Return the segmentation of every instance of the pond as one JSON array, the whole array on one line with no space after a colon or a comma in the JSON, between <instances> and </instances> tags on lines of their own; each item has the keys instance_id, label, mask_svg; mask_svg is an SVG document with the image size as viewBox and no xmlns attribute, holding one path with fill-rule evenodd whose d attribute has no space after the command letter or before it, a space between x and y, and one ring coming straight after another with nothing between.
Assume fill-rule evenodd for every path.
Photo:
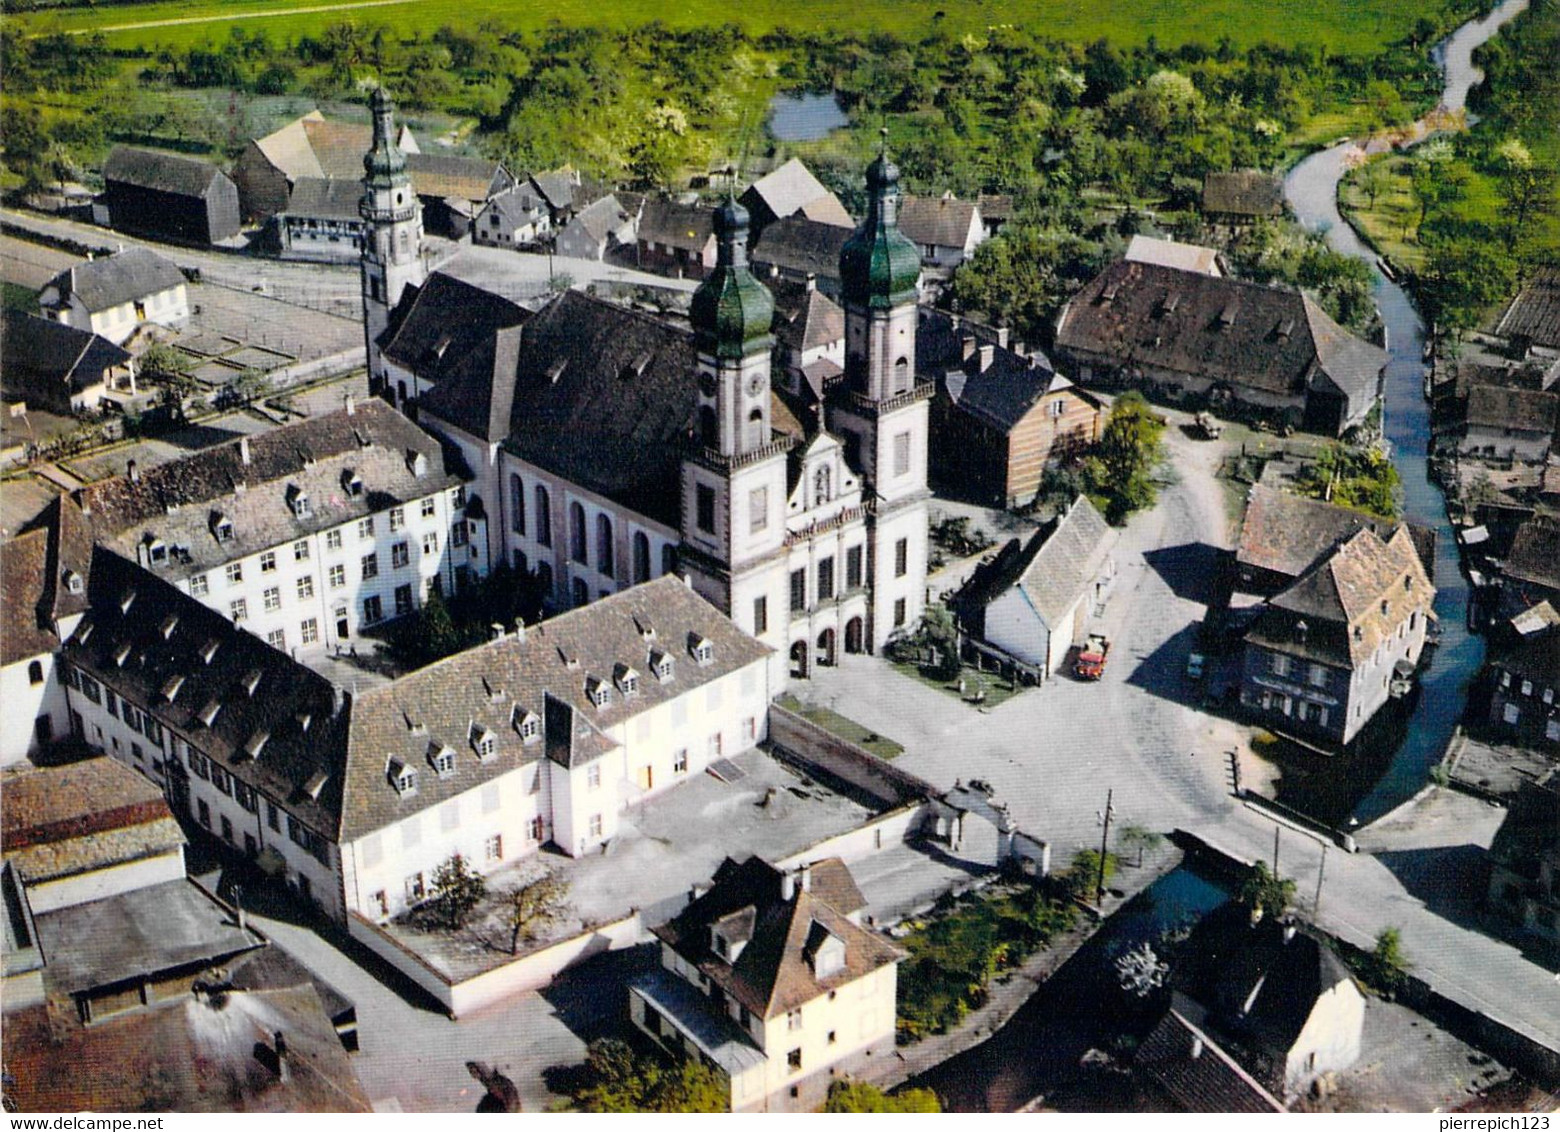
<instances>
[{"instance_id":1,"label":"pond","mask_svg":"<svg viewBox=\"0 0 1560 1132\"><path fill-rule=\"evenodd\" d=\"M770 101L769 133L776 140L786 142L811 141L820 140L835 130L849 124L849 118L843 111L833 93L814 93L800 92L778 94Z\"/></svg>"}]
</instances>

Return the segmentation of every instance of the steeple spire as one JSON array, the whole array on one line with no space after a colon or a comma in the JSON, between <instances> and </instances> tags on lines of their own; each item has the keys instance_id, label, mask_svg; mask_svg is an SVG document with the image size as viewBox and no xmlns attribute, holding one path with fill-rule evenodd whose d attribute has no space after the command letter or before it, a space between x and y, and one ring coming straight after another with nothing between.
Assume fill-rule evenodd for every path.
<instances>
[{"instance_id":1,"label":"steeple spire","mask_svg":"<svg viewBox=\"0 0 1560 1132\"><path fill-rule=\"evenodd\" d=\"M695 293L690 304L690 318L700 351L718 358L738 358L770 349L774 305L769 291L752 274L748 264L749 213L729 192L727 200L715 210L713 220L717 243L717 264Z\"/></svg>"},{"instance_id":2,"label":"steeple spire","mask_svg":"<svg viewBox=\"0 0 1560 1132\"><path fill-rule=\"evenodd\" d=\"M868 210L866 218L843 247L841 253L841 276L843 297L847 304L856 304L874 309L886 309L915 299L920 269L920 251L897 227L900 171L888 157L887 130L885 126L881 132L879 155L867 167Z\"/></svg>"}]
</instances>

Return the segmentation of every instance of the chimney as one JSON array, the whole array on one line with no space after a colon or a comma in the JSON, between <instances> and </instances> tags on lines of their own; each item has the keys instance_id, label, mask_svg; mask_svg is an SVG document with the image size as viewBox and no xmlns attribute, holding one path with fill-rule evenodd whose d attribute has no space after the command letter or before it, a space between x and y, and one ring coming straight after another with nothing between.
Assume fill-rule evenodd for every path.
<instances>
[{"instance_id":1,"label":"chimney","mask_svg":"<svg viewBox=\"0 0 1560 1132\"><path fill-rule=\"evenodd\" d=\"M355 398L353 394L349 392L344 396L344 406L346 414L350 416L355 414Z\"/></svg>"},{"instance_id":2,"label":"chimney","mask_svg":"<svg viewBox=\"0 0 1560 1132\"><path fill-rule=\"evenodd\" d=\"M962 335L960 340L961 350L961 360L968 360L974 352L976 347L974 336L966 333Z\"/></svg>"},{"instance_id":3,"label":"chimney","mask_svg":"<svg viewBox=\"0 0 1560 1132\"><path fill-rule=\"evenodd\" d=\"M795 877L789 870L781 875L780 894L781 900L788 903L795 898Z\"/></svg>"},{"instance_id":4,"label":"chimney","mask_svg":"<svg viewBox=\"0 0 1560 1132\"><path fill-rule=\"evenodd\" d=\"M1306 621L1300 620L1295 624L1294 628L1297 639L1301 644L1306 643L1308 635L1308 625Z\"/></svg>"},{"instance_id":5,"label":"chimney","mask_svg":"<svg viewBox=\"0 0 1560 1132\"><path fill-rule=\"evenodd\" d=\"M249 437L246 435L240 438L239 447L241 462L244 466L250 465L252 457Z\"/></svg>"},{"instance_id":6,"label":"chimney","mask_svg":"<svg viewBox=\"0 0 1560 1132\"><path fill-rule=\"evenodd\" d=\"M495 641L502 640L505 635L505 630L504 625L500 622L495 622L489 625L489 641Z\"/></svg>"},{"instance_id":7,"label":"chimney","mask_svg":"<svg viewBox=\"0 0 1560 1132\"><path fill-rule=\"evenodd\" d=\"M997 344L1003 348L1008 348L1010 329L1004 326L997 328L996 332L997 336Z\"/></svg>"},{"instance_id":8,"label":"chimney","mask_svg":"<svg viewBox=\"0 0 1560 1132\"><path fill-rule=\"evenodd\" d=\"M1283 935L1283 939L1286 944L1292 942L1297 933L1297 925L1293 922L1289 922L1284 926Z\"/></svg>"},{"instance_id":9,"label":"chimney","mask_svg":"<svg viewBox=\"0 0 1560 1132\"><path fill-rule=\"evenodd\" d=\"M332 690L333 697L332 716L336 717L340 715L342 710L345 705L345 692L339 685L333 685Z\"/></svg>"},{"instance_id":10,"label":"chimney","mask_svg":"<svg viewBox=\"0 0 1560 1132\"><path fill-rule=\"evenodd\" d=\"M991 344L982 344L979 348L979 368L978 372L984 373L993 364L995 351L995 347Z\"/></svg>"},{"instance_id":11,"label":"chimney","mask_svg":"<svg viewBox=\"0 0 1560 1132\"><path fill-rule=\"evenodd\" d=\"M1204 1051L1204 1043L1202 1037L1194 1037L1190 1052L1190 1058L1193 1060L1199 1059Z\"/></svg>"},{"instance_id":12,"label":"chimney","mask_svg":"<svg viewBox=\"0 0 1560 1132\"><path fill-rule=\"evenodd\" d=\"M811 888L811 868L810 864L803 864L798 871L799 881L799 887L802 892L810 892Z\"/></svg>"},{"instance_id":13,"label":"chimney","mask_svg":"<svg viewBox=\"0 0 1560 1132\"><path fill-rule=\"evenodd\" d=\"M807 293L812 293L816 291L817 279L816 272L807 272L805 279L805 289Z\"/></svg>"},{"instance_id":14,"label":"chimney","mask_svg":"<svg viewBox=\"0 0 1560 1132\"><path fill-rule=\"evenodd\" d=\"M515 637L518 642L525 643L527 631L523 618L517 617L515 620Z\"/></svg>"},{"instance_id":15,"label":"chimney","mask_svg":"<svg viewBox=\"0 0 1560 1132\"><path fill-rule=\"evenodd\" d=\"M274 1049L277 1065L277 1072L279 1080L285 1082L290 1079L290 1068L287 1042L283 1031L276 1031L274 1035Z\"/></svg>"},{"instance_id":16,"label":"chimney","mask_svg":"<svg viewBox=\"0 0 1560 1132\"><path fill-rule=\"evenodd\" d=\"M140 472L136 461L132 459L127 462L127 469L126 474L131 483L140 483Z\"/></svg>"}]
</instances>

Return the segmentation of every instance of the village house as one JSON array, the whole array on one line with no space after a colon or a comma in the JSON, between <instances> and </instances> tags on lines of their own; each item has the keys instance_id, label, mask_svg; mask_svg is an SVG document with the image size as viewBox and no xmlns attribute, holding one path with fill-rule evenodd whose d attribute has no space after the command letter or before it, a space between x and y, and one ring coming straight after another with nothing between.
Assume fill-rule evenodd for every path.
<instances>
[{"instance_id":1,"label":"village house","mask_svg":"<svg viewBox=\"0 0 1560 1132\"><path fill-rule=\"evenodd\" d=\"M1256 170L1240 170L1231 172L1213 172L1205 175L1201 199L1202 212L1211 224L1234 228L1281 216L1284 210L1283 186L1276 176Z\"/></svg>"},{"instance_id":2,"label":"village house","mask_svg":"<svg viewBox=\"0 0 1560 1132\"><path fill-rule=\"evenodd\" d=\"M128 351L95 333L29 313L14 313L7 317L0 346L0 380L5 398L64 415L100 410L107 405L119 406L137 396L135 360Z\"/></svg>"},{"instance_id":3,"label":"village house","mask_svg":"<svg viewBox=\"0 0 1560 1132\"><path fill-rule=\"evenodd\" d=\"M1104 269L1064 309L1057 324L1056 352L1073 367L1080 383L1136 387L1171 402L1206 405L1223 414L1239 413L1335 437L1363 424L1380 401L1387 352L1346 332L1306 295L1253 283L1149 263L1122 260Z\"/></svg>"},{"instance_id":4,"label":"village house","mask_svg":"<svg viewBox=\"0 0 1560 1132\"><path fill-rule=\"evenodd\" d=\"M837 301L840 294L839 268L841 252L853 229L797 214L771 223L751 250L754 268L760 277L796 284L806 283L810 278L821 293Z\"/></svg>"},{"instance_id":5,"label":"village house","mask_svg":"<svg viewBox=\"0 0 1560 1132\"><path fill-rule=\"evenodd\" d=\"M676 278L702 279L715 266L717 253L713 209L699 204L683 204L663 197L650 197L645 200L636 235L636 267Z\"/></svg>"},{"instance_id":6,"label":"village house","mask_svg":"<svg viewBox=\"0 0 1560 1132\"><path fill-rule=\"evenodd\" d=\"M94 205L94 218L114 228L182 243L214 244L229 240L240 231L239 190L218 167L194 158L125 146L115 146L103 166L105 192Z\"/></svg>"},{"instance_id":7,"label":"village house","mask_svg":"<svg viewBox=\"0 0 1560 1132\"><path fill-rule=\"evenodd\" d=\"M739 197L739 201L748 212L756 242L770 224L788 217L797 216L849 230L856 225L839 200L823 186L800 159L792 158L751 184Z\"/></svg>"},{"instance_id":8,"label":"village house","mask_svg":"<svg viewBox=\"0 0 1560 1132\"><path fill-rule=\"evenodd\" d=\"M978 206L970 202L958 200L949 192L940 197L906 196L900 216L901 231L920 248L923 266L943 272L951 271L971 257L978 245L986 239L986 230Z\"/></svg>"},{"instance_id":9,"label":"village house","mask_svg":"<svg viewBox=\"0 0 1560 1132\"><path fill-rule=\"evenodd\" d=\"M1523 782L1489 848L1490 871L1487 904L1498 916L1549 940L1560 941L1560 771L1552 770L1537 782Z\"/></svg>"},{"instance_id":10,"label":"village house","mask_svg":"<svg viewBox=\"0 0 1560 1132\"><path fill-rule=\"evenodd\" d=\"M836 857L784 871L754 856L741 863L728 858L716 872L712 886L672 920L652 930L660 942L660 967L629 984L629 1013L634 1025L676 1055L712 1065L727 1084L731 1111L817 1111L838 1075L865 1068L894 1051L897 967L906 953L859 923L864 900L847 867Z\"/></svg>"},{"instance_id":11,"label":"village house","mask_svg":"<svg viewBox=\"0 0 1560 1132\"><path fill-rule=\"evenodd\" d=\"M1153 264L1179 270L1215 276L1224 276L1218 251L1211 248L1138 234L1131 237L1124 256L1124 261Z\"/></svg>"},{"instance_id":12,"label":"village house","mask_svg":"<svg viewBox=\"0 0 1560 1132\"><path fill-rule=\"evenodd\" d=\"M821 406L833 385L844 375L845 349L845 320L843 310L809 280L799 286L775 281L771 284L775 305L774 335L775 343L774 358L783 387L802 407Z\"/></svg>"},{"instance_id":13,"label":"village house","mask_svg":"<svg viewBox=\"0 0 1560 1132\"><path fill-rule=\"evenodd\" d=\"M293 183L286 208L275 217L281 258L326 262L357 262L361 252L363 226L358 207L362 193L361 181L357 179L299 177Z\"/></svg>"},{"instance_id":14,"label":"village house","mask_svg":"<svg viewBox=\"0 0 1560 1132\"><path fill-rule=\"evenodd\" d=\"M1468 388L1464 414L1464 433L1458 444L1459 454L1469 457L1531 463L1542 463L1551 451L1560 422L1560 387L1546 390L1491 383L1477 383Z\"/></svg>"},{"instance_id":15,"label":"village house","mask_svg":"<svg viewBox=\"0 0 1560 1132\"><path fill-rule=\"evenodd\" d=\"M1206 1011L1179 992L1173 992L1172 1007L1136 1049L1132 1063L1141 1087L1145 1078L1170 1098L1177 1110L1187 1112L1260 1114L1287 1111L1284 1105L1190 1018L1205 1016Z\"/></svg>"},{"instance_id":16,"label":"village house","mask_svg":"<svg viewBox=\"0 0 1560 1132\"><path fill-rule=\"evenodd\" d=\"M1328 551L1295 582L1265 602L1245 635L1239 700L1264 727L1346 746L1415 672L1424 646L1435 591L1408 529L1400 525L1384 537L1362 528Z\"/></svg>"},{"instance_id":17,"label":"village house","mask_svg":"<svg viewBox=\"0 0 1560 1132\"><path fill-rule=\"evenodd\" d=\"M620 247L635 246L640 211L643 207L643 197L627 192L605 196L587 205L572 216L558 233L555 248L557 255L600 262L611 252Z\"/></svg>"},{"instance_id":18,"label":"village house","mask_svg":"<svg viewBox=\"0 0 1560 1132\"><path fill-rule=\"evenodd\" d=\"M1000 233L1003 227L1015 217L1016 211L1013 197L1009 194L998 194L980 193L975 202L982 219L986 238L990 238Z\"/></svg>"},{"instance_id":19,"label":"village house","mask_svg":"<svg viewBox=\"0 0 1560 1132\"><path fill-rule=\"evenodd\" d=\"M1504 631L1492 634L1485 669L1491 692L1488 722L1506 741L1560 753L1560 619L1547 601L1508 623Z\"/></svg>"},{"instance_id":20,"label":"village house","mask_svg":"<svg viewBox=\"0 0 1560 1132\"><path fill-rule=\"evenodd\" d=\"M57 275L39 291L39 311L42 316L100 336L117 346L124 343L145 321L180 330L188 323L190 312L185 275L175 264L147 248L131 247L106 257L92 258Z\"/></svg>"},{"instance_id":21,"label":"village house","mask_svg":"<svg viewBox=\"0 0 1560 1132\"><path fill-rule=\"evenodd\" d=\"M1509 550L1501 564L1499 616L1512 617L1546 600L1554 607L1560 608L1560 516L1540 511L1532 514L1519 524L1512 537Z\"/></svg>"},{"instance_id":22,"label":"village house","mask_svg":"<svg viewBox=\"0 0 1560 1132\"><path fill-rule=\"evenodd\" d=\"M56 654L62 641L70 636L86 608L92 542L90 530L78 509L57 496L28 530L0 544L0 695L10 722L0 733L0 767L17 763L69 733L69 717L63 686L56 672Z\"/></svg>"},{"instance_id":23,"label":"village house","mask_svg":"<svg viewBox=\"0 0 1560 1132\"><path fill-rule=\"evenodd\" d=\"M930 457L934 479L965 497L1000 507L1016 506L1034 499L1045 470L1098 441L1107 414L1101 401L1054 371L1045 355L1020 353L1005 346L1006 331L992 332L942 312L922 309L916 341L923 371L938 383L933 403Z\"/></svg>"},{"instance_id":24,"label":"village house","mask_svg":"<svg viewBox=\"0 0 1560 1132\"><path fill-rule=\"evenodd\" d=\"M143 471L136 467L78 490L67 507L79 507L99 540L279 650L307 652L350 647L365 629L416 611L435 587L448 595L488 572L481 507L467 497L464 479L447 468L439 443L380 400L371 401L227 443Z\"/></svg>"},{"instance_id":25,"label":"village house","mask_svg":"<svg viewBox=\"0 0 1560 1132\"><path fill-rule=\"evenodd\" d=\"M552 230L548 204L528 179L507 190L492 197L475 217L471 229L472 240L475 245L517 248L532 245Z\"/></svg>"},{"instance_id":26,"label":"village house","mask_svg":"<svg viewBox=\"0 0 1560 1132\"><path fill-rule=\"evenodd\" d=\"M1560 266L1549 265L1538 268L1515 296L1497 324L1496 334L1510 343L1516 356L1549 359L1560 357Z\"/></svg>"},{"instance_id":27,"label":"village house","mask_svg":"<svg viewBox=\"0 0 1560 1132\"><path fill-rule=\"evenodd\" d=\"M1001 663L1016 664L1021 672L1038 682L1049 679L1062 670L1071 647L1083 641L1091 625L1096 623L1114 585L1117 568L1112 554L1117 536L1086 497L1080 495L1066 510L1041 527L1028 541L1012 540L989 566L981 568L955 602L977 649L989 653Z\"/></svg>"}]
</instances>

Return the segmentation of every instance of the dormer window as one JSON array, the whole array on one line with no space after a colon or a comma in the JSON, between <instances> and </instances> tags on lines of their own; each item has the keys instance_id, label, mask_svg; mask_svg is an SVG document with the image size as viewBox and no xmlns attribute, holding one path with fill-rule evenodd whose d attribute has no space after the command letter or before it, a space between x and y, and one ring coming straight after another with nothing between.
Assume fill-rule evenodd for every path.
<instances>
[{"instance_id":1,"label":"dormer window","mask_svg":"<svg viewBox=\"0 0 1560 1132\"><path fill-rule=\"evenodd\" d=\"M159 631L162 638L166 640L170 638L177 627L179 623L179 617L175 614L170 613L160 624Z\"/></svg>"},{"instance_id":2,"label":"dormer window","mask_svg":"<svg viewBox=\"0 0 1560 1132\"><path fill-rule=\"evenodd\" d=\"M220 642L215 638L210 638L200 649L199 654L203 663L210 665L220 646Z\"/></svg>"},{"instance_id":3,"label":"dormer window","mask_svg":"<svg viewBox=\"0 0 1560 1132\"><path fill-rule=\"evenodd\" d=\"M614 681L620 691L626 698L637 695L639 690L639 676L637 672L626 665L620 664L615 668Z\"/></svg>"},{"instance_id":4,"label":"dormer window","mask_svg":"<svg viewBox=\"0 0 1560 1132\"><path fill-rule=\"evenodd\" d=\"M484 727L479 727L474 725L472 729L471 738L472 745L480 760L485 762L495 757L497 753L497 742L496 735L490 730Z\"/></svg>"},{"instance_id":5,"label":"dormer window","mask_svg":"<svg viewBox=\"0 0 1560 1132\"><path fill-rule=\"evenodd\" d=\"M428 750L428 761L437 776L442 779L452 776L455 772L455 751L447 745L430 744Z\"/></svg>"},{"instance_id":6,"label":"dormer window","mask_svg":"<svg viewBox=\"0 0 1560 1132\"><path fill-rule=\"evenodd\" d=\"M232 521L225 516L218 514L213 521L212 529L215 539L220 543L227 543L234 540L234 527Z\"/></svg>"},{"instance_id":7,"label":"dormer window","mask_svg":"<svg viewBox=\"0 0 1560 1132\"><path fill-rule=\"evenodd\" d=\"M244 746L245 753L252 759L258 759L270 737L270 730L260 730L251 736Z\"/></svg>"},{"instance_id":8,"label":"dormer window","mask_svg":"<svg viewBox=\"0 0 1560 1132\"><path fill-rule=\"evenodd\" d=\"M186 679L183 675L176 674L168 679L161 688L161 694L167 702L172 703L176 698Z\"/></svg>"},{"instance_id":9,"label":"dormer window","mask_svg":"<svg viewBox=\"0 0 1560 1132\"><path fill-rule=\"evenodd\" d=\"M1382 615L1387 615L1389 610L1389 604L1384 598L1380 603L1380 611Z\"/></svg>"},{"instance_id":10,"label":"dormer window","mask_svg":"<svg viewBox=\"0 0 1560 1132\"><path fill-rule=\"evenodd\" d=\"M151 564L156 565L166 564L168 557L168 547L161 539L149 538L148 543L148 557Z\"/></svg>"},{"instance_id":11,"label":"dormer window","mask_svg":"<svg viewBox=\"0 0 1560 1132\"><path fill-rule=\"evenodd\" d=\"M425 453L413 450L408 455L408 467L415 478L421 478L426 475L428 468L428 459Z\"/></svg>"},{"instance_id":12,"label":"dormer window","mask_svg":"<svg viewBox=\"0 0 1560 1132\"><path fill-rule=\"evenodd\" d=\"M122 595L120 599L119 606L122 614L127 614L136 599L136 591L133 589L127 589Z\"/></svg>"},{"instance_id":13,"label":"dormer window","mask_svg":"<svg viewBox=\"0 0 1560 1132\"><path fill-rule=\"evenodd\" d=\"M843 941L818 922L814 920L811 931L816 941L812 944L810 961L815 979L823 979L838 974L845 969L845 946Z\"/></svg>"},{"instance_id":14,"label":"dormer window","mask_svg":"<svg viewBox=\"0 0 1560 1132\"><path fill-rule=\"evenodd\" d=\"M391 758L387 767L387 776L391 785L401 797L409 797L416 794L417 788L417 771L415 767L409 766L398 759Z\"/></svg>"},{"instance_id":15,"label":"dormer window","mask_svg":"<svg viewBox=\"0 0 1560 1132\"><path fill-rule=\"evenodd\" d=\"M359 474L349 469L343 472L342 477L343 488L349 496L357 497L363 495L363 481Z\"/></svg>"},{"instance_id":16,"label":"dormer window","mask_svg":"<svg viewBox=\"0 0 1560 1132\"><path fill-rule=\"evenodd\" d=\"M328 771L321 770L316 772L304 783L303 790L311 799L317 801L330 776Z\"/></svg>"},{"instance_id":17,"label":"dormer window","mask_svg":"<svg viewBox=\"0 0 1560 1132\"><path fill-rule=\"evenodd\" d=\"M1359 642L1363 641L1363 629L1359 626L1355 626L1353 630L1353 637L1356 642Z\"/></svg>"},{"instance_id":18,"label":"dormer window","mask_svg":"<svg viewBox=\"0 0 1560 1132\"><path fill-rule=\"evenodd\" d=\"M708 666L713 663L714 656L712 643L708 639L696 634L689 634L689 651L696 664L702 667Z\"/></svg>"},{"instance_id":19,"label":"dormer window","mask_svg":"<svg viewBox=\"0 0 1560 1132\"><path fill-rule=\"evenodd\" d=\"M207 701L197 714L197 718L203 726L210 728L220 712L222 705L216 698Z\"/></svg>"},{"instance_id":20,"label":"dormer window","mask_svg":"<svg viewBox=\"0 0 1560 1132\"><path fill-rule=\"evenodd\" d=\"M664 684L671 681L674 676L674 667L673 658L667 653L661 650L652 650L650 657L650 667L657 681Z\"/></svg>"},{"instance_id":21,"label":"dormer window","mask_svg":"<svg viewBox=\"0 0 1560 1132\"><path fill-rule=\"evenodd\" d=\"M295 485L288 488L288 502L291 509L296 518L307 518L312 516L312 504L306 491Z\"/></svg>"},{"instance_id":22,"label":"dormer window","mask_svg":"<svg viewBox=\"0 0 1560 1132\"><path fill-rule=\"evenodd\" d=\"M73 570L66 570L63 575L65 586L68 592L74 594L81 594L84 590L84 581L81 575Z\"/></svg>"},{"instance_id":23,"label":"dormer window","mask_svg":"<svg viewBox=\"0 0 1560 1132\"><path fill-rule=\"evenodd\" d=\"M585 685L586 694L594 706L600 709L604 708L611 702L611 685L597 677L592 676L587 678Z\"/></svg>"},{"instance_id":24,"label":"dormer window","mask_svg":"<svg viewBox=\"0 0 1560 1132\"><path fill-rule=\"evenodd\" d=\"M127 642L118 646L114 652L113 657L116 667L123 667L131 652L131 644Z\"/></svg>"},{"instance_id":25,"label":"dormer window","mask_svg":"<svg viewBox=\"0 0 1560 1132\"><path fill-rule=\"evenodd\" d=\"M244 676L241 682L247 696L253 697L260 681L262 673L259 669L250 669Z\"/></svg>"},{"instance_id":26,"label":"dormer window","mask_svg":"<svg viewBox=\"0 0 1560 1132\"><path fill-rule=\"evenodd\" d=\"M1405 574L1403 582L1404 590L1409 592L1412 588L1412 576L1408 574Z\"/></svg>"},{"instance_id":27,"label":"dormer window","mask_svg":"<svg viewBox=\"0 0 1560 1132\"><path fill-rule=\"evenodd\" d=\"M517 710L516 727L522 743L529 744L540 740L541 734L541 718L533 712L527 711L521 711Z\"/></svg>"}]
</instances>

